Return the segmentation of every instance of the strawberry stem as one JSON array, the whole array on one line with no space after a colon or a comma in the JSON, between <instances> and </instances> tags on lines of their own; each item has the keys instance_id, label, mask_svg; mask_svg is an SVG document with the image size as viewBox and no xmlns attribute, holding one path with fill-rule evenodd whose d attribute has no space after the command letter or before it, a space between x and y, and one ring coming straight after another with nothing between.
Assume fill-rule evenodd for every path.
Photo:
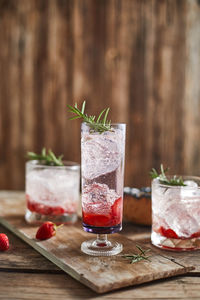
<instances>
[{"instance_id":1,"label":"strawberry stem","mask_svg":"<svg viewBox=\"0 0 200 300\"><path fill-rule=\"evenodd\" d=\"M60 227L61 227L65 224L56 225L55 223L53 226L55 231Z\"/></svg>"}]
</instances>

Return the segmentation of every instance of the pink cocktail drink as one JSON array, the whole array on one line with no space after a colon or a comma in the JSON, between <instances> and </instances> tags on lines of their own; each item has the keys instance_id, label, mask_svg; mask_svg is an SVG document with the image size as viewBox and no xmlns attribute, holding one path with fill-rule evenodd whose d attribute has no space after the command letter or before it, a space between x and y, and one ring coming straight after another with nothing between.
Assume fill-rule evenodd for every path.
<instances>
[{"instance_id":1,"label":"pink cocktail drink","mask_svg":"<svg viewBox=\"0 0 200 300\"><path fill-rule=\"evenodd\" d=\"M160 183L158 179L154 179L152 183L152 233L151 237L152 243L156 246L164 249L180 251L200 249L200 177L183 177L185 186L170 186Z\"/></svg>"},{"instance_id":2,"label":"pink cocktail drink","mask_svg":"<svg viewBox=\"0 0 200 300\"><path fill-rule=\"evenodd\" d=\"M83 226L84 230L91 233L97 233L97 238L81 243L81 251L89 255L102 256L106 256L115 255L121 252L123 247L120 243L107 240L107 233L119 232L122 228L123 191L124 167L125 145L125 136L126 124L112 124L107 119L110 108L102 110L98 116L85 114L85 108L86 102L84 101L80 110L76 103L74 106L68 105L69 111L74 116L69 119L82 119L84 122L81 127L81 159L82 181L82 204Z\"/></svg>"},{"instance_id":3,"label":"pink cocktail drink","mask_svg":"<svg viewBox=\"0 0 200 300\"><path fill-rule=\"evenodd\" d=\"M100 133L91 129L87 124L83 123L82 125L81 144L81 155L82 177L82 205L83 227L85 231L92 233L103 234L119 232L122 228L123 198L124 161L125 141L125 124L120 124L112 125L110 130Z\"/></svg>"},{"instance_id":4,"label":"pink cocktail drink","mask_svg":"<svg viewBox=\"0 0 200 300\"><path fill-rule=\"evenodd\" d=\"M28 223L40 223L48 220L58 224L61 223L74 223L77 219L77 212L80 196L79 190L80 168L78 164L66 161L64 166L49 166L41 164L41 162L32 160L26 163L26 193L27 209L25 218Z\"/></svg>"},{"instance_id":5,"label":"pink cocktail drink","mask_svg":"<svg viewBox=\"0 0 200 300\"><path fill-rule=\"evenodd\" d=\"M123 203L123 198L116 195L114 191L109 191L105 184L99 184L95 183L95 184L87 186L84 193L83 198L86 203L82 211L84 228L88 231L95 232L105 232L109 233L114 232L121 230L122 219ZM106 198L110 192L114 200L113 204L107 203L102 204L102 200L106 202ZM91 199L95 195L100 195L94 201L94 197L91 202ZM100 228L97 227L104 227Z\"/></svg>"}]
</instances>

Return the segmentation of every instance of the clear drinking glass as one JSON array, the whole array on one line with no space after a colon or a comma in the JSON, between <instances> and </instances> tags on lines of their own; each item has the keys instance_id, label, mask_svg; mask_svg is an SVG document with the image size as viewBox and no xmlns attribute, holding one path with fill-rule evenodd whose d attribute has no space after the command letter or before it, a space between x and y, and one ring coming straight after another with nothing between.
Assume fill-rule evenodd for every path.
<instances>
[{"instance_id":1,"label":"clear drinking glass","mask_svg":"<svg viewBox=\"0 0 200 300\"><path fill-rule=\"evenodd\" d=\"M151 240L153 244L158 247L170 250L182 251L200 249L200 177L186 176L182 176L183 179L186 186L169 186L160 183L158 179L154 179L152 182L152 229Z\"/></svg>"},{"instance_id":2,"label":"clear drinking glass","mask_svg":"<svg viewBox=\"0 0 200 300\"><path fill-rule=\"evenodd\" d=\"M123 247L120 243L111 241L107 239L107 234L119 232L122 228L123 198L124 163L125 149L125 136L126 124L111 124L111 131L106 131L102 133L93 131L87 124L82 123L81 132L81 157L82 179L82 207L83 229L87 232L97 234L97 238L82 243L81 250L85 253L92 255L108 256L117 254L121 252Z\"/></svg>"},{"instance_id":3,"label":"clear drinking glass","mask_svg":"<svg viewBox=\"0 0 200 300\"><path fill-rule=\"evenodd\" d=\"M77 220L77 212L80 199L80 167L77 163L64 161L64 166L47 166L36 160L26 162L26 181L25 179L26 187L26 193L27 209L25 218L28 223L41 223L45 221L51 221L57 224L64 223L64 224L73 223Z\"/></svg>"}]
</instances>

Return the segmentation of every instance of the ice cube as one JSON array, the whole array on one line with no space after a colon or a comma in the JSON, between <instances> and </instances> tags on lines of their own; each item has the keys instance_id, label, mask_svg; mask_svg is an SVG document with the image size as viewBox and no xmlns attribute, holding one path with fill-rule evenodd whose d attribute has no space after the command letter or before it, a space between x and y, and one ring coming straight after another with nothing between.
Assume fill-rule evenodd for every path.
<instances>
[{"instance_id":1,"label":"ice cube","mask_svg":"<svg viewBox=\"0 0 200 300\"><path fill-rule=\"evenodd\" d=\"M34 170L29 172L26 177L26 192L35 202L52 206L56 206L60 205L61 206L67 203L78 202L79 195L78 191L79 179L79 174L67 170L55 169L56 170L48 169L44 169L40 170Z\"/></svg>"},{"instance_id":2,"label":"ice cube","mask_svg":"<svg viewBox=\"0 0 200 300\"><path fill-rule=\"evenodd\" d=\"M120 130L115 130L115 132L108 132L100 134L83 134L81 146L81 150L82 156L81 158L82 162L82 174L84 178L90 180L98 177L104 174L109 173L117 169L121 162L123 149L122 148L123 141L122 140L123 136Z\"/></svg>"},{"instance_id":3,"label":"ice cube","mask_svg":"<svg viewBox=\"0 0 200 300\"><path fill-rule=\"evenodd\" d=\"M189 182L190 186L180 186L166 187L162 189L158 190L154 188L152 192L152 208L153 214L158 216L160 225L167 229L169 228L173 230L179 237L183 237L187 238L200 230L200 194L198 197L198 191L199 189L195 182Z\"/></svg>"},{"instance_id":4,"label":"ice cube","mask_svg":"<svg viewBox=\"0 0 200 300\"><path fill-rule=\"evenodd\" d=\"M179 237L183 237L187 238L191 236L191 235L199 230L199 222L188 212L187 207L184 203L182 203L178 198L176 202L169 203L168 207L165 207L167 208L161 212L164 216L165 221L170 229L172 229Z\"/></svg>"},{"instance_id":5,"label":"ice cube","mask_svg":"<svg viewBox=\"0 0 200 300\"><path fill-rule=\"evenodd\" d=\"M111 207L114 203L120 196L113 189L109 189L107 185L105 184L94 183L87 186L83 187L82 200L83 210L91 213L92 212L97 214L100 213L105 213L110 211Z\"/></svg>"},{"instance_id":6,"label":"ice cube","mask_svg":"<svg viewBox=\"0 0 200 300\"><path fill-rule=\"evenodd\" d=\"M198 187L198 184L194 181L190 180L186 180L185 179L184 184L190 187Z\"/></svg>"},{"instance_id":7,"label":"ice cube","mask_svg":"<svg viewBox=\"0 0 200 300\"><path fill-rule=\"evenodd\" d=\"M181 197L184 199L182 200L189 198L189 197L193 197L198 190L198 184L194 181L190 180L186 180L185 182L184 180L184 184L186 184L186 186L182 186L181 189Z\"/></svg>"},{"instance_id":8,"label":"ice cube","mask_svg":"<svg viewBox=\"0 0 200 300\"><path fill-rule=\"evenodd\" d=\"M172 203L176 203L178 198L179 200L180 198L180 187L170 187L162 185L163 186L157 185L155 184L152 190L152 209L154 213L155 214L160 215L164 217L164 212L168 209L169 205L172 205Z\"/></svg>"}]
</instances>

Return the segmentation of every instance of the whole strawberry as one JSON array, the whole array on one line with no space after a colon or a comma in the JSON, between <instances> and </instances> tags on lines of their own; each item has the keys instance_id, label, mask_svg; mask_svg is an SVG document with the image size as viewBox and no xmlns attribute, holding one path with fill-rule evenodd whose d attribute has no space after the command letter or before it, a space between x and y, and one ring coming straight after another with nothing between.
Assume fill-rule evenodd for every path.
<instances>
[{"instance_id":1,"label":"whole strawberry","mask_svg":"<svg viewBox=\"0 0 200 300\"><path fill-rule=\"evenodd\" d=\"M9 240L6 234L2 233L0 233L0 251L5 251L9 249Z\"/></svg>"},{"instance_id":2,"label":"whole strawberry","mask_svg":"<svg viewBox=\"0 0 200 300\"><path fill-rule=\"evenodd\" d=\"M43 240L48 239L55 235L56 233L56 229L60 226L58 226L55 224L49 221L48 221L44 223L39 227L39 228L36 234L36 239Z\"/></svg>"}]
</instances>

